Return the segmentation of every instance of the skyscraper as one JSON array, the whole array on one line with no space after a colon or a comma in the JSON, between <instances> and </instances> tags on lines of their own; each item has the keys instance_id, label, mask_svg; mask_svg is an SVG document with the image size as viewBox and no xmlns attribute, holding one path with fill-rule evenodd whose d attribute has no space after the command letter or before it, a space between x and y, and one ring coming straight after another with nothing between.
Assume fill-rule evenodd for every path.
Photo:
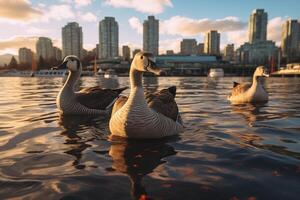
<instances>
[{"instance_id":1,"label":"skyscraper","mask_svg":"<svg viewBox=\"0 0 300 200\"><path fill-rule=\"evenodd\" d=\"M116 22L114 17L106 17L101 21L99 23L99 58L113 58L119 56L119 34L118 23Z\"/></svg>"},{"instance_id":2,"label":"skyscraper","mask_svg":"<svg viewBox=\"0 0 300 200\"><path fill-rule=\"evenodd\" d=\"M206 54L213 55L219 55L220 53L220 32L219 34L216 30L212 30L208 32L207 31L205 38L204 50Z\"/></svg>"},{"instance_id":3,"label":"skyscraper","mask_svg":"<svg viewBox=\"0 0 300 200\"><path fill-rule=\"evenodd\" d=\"M82 58L82 54L81 56L83 45L83 38L82 27L80 27L78 23L74 22L71 22L62 28L62 53L64 57L68 55L75 55L80 58Z\"/></svg>"},{"instance_id":4,"label":"skyscraper","mask_svg":"<svg viewBox=\"0 0 300 200\"><path fill-rule=\"evenodd\" d=\"M184 55L196 55L197 53L197 41L194 39L183 39L180 44L181 54Z\"/></svg>"},{"instance_id":5,"label":"skyscraper","mask_svg":"<svg viewBox=\"0 0 300 200\"><path fill-rule=\"evenodd\" d=\"M224 55L224 60L231 61L233 60L234 56L234 44L227 44L225 48Z\"/></svg>"},{"instance_id":6,"label":"skyscraper","mask_svg":"<svg viewBox=\"0 0 300 200\"><path fill-rule=\"evenodd\" d=\"M50 38L44 37L39 37L37 43L36 42L36 47L37 59L39 59L41 57L46 60L48 60L54 58L54 55L52 42Z\"/></svg>"},{"instance_id":7,"label":"skyscraper","mask_svg":"<svg viewBox=\"0 0 300 200\"><path fill-rule=\"evenodd\" d=\"M32 50L24 47L22 48L20 48L19 51L19 63L22 64L31 64L32 62L33 56L33 52L31 51Z\"/></svg>"},{"instance_id":8,"label":"skyscraper","mask_svg":"<svg viewBox=\"0 0 300 200\"><path fill-rule=\"evenodd\" d=\"M155 55L158 55L159 53L159 20L155 19L155 17L153 16L148 16L148 20L145 20L143 24L143 51L149 52Z\"/></svg>"},{"instance_id":9,"label":"skyscraper","mask_svg":"<svg viewBox=\"0 0 300 200\"><path fill-rule=\"evenodd\" d=\"M53 47L54 54L54 58L58 61L61 61L62 59L62 53L61 49L57 48L58 47Z\"/></svg>"},{"instance_id":10,"label":"skyscraper","mask_svg":"<svg viewBox=\"0 0 300 200\"><path fill-rule=\"evenodd\" d=\"M197 55L201 55L205 54L204 51L204 43L199 43L197 46Z\"/></svg>"},{"instance_id":11,"label":"skyscraper","mask_svg":"<svg viewBox=\"0 0 300 200\"><path fill-rule=\"evenodd\" d=\"M281 44L282 56L291 59L299 55L300 51L299 47L300 43L300 23L296 20L287 20L282 26L282 40Z\"/></svg>"},{"instance_id":12,"label":"skyscraper","mask_svg":"<svg viewBox=\"0 0 300 200\"><path fill-rule=\"evenodd\" d=\"M122 55L124 60L126 61L130 61L130 50L129 46L126 45L122 47Z\"/></svg>"},{"instance_id":13,"label":"skyscraper","mask_svg":"<svg viewBox=\"0 0 300 200\"><path fill-rule=\"evenodd\" d=\"M255 9L250 16L248 27L249 29L249 42L252 43L256 42L257 41L266 41L267 32L268 14L263 10L265 9Z\"/></svg>"}]
</instances>

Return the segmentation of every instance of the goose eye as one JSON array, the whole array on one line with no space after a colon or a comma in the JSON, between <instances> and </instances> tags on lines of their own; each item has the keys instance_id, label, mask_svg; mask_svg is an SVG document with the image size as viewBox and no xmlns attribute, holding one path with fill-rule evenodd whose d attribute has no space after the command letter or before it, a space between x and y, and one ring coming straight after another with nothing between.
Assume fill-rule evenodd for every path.
<instances>
[{"instance_id":1,"label":"goose eye","mask_svg":"<svg viewBox=\"0 0 300 200\"><path fill-rule=\"evenodd\" d=\"M143 56L139 57L142 59L143 59Z\"/></svg>"}]
</instances>

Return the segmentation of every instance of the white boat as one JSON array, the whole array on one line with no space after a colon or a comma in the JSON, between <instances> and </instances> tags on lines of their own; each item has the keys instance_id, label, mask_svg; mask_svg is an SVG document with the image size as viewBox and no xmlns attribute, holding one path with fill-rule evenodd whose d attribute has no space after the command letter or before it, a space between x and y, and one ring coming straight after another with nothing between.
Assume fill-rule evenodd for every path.
<instances>
[{"instance_id":1,"label":"white boat","mask_svg":"<svg viewBox=\"0 0 300 200\"><path fill-rule=\"evenodd\" d=\"M66 76L67 72L67 70L38 70L40 71L35 71L33 75L35 77L62 77Z\"/></svg>"},{"instance_id":2,"label":"white boat","mask_svg":"<svg viewBox=\"0 0 300 200\"><path fill-rule=\"evenodd\" d=\"M107 69L109 70L105 71L104 76L104 78L113 79L117 79L118 77L118 76L115 71L114 69Z\"/></svg>"},{"instance_id":3,"label":"white boat","mask_svg":"<svg viewBox=\"0 0 300 200\"><path fill-rule=\"evenodd\" d=\"M220 77L224 77L224 70L221 68L212 68L209 70L208 77L215 78Z\"/></svg>"}]
</instances>

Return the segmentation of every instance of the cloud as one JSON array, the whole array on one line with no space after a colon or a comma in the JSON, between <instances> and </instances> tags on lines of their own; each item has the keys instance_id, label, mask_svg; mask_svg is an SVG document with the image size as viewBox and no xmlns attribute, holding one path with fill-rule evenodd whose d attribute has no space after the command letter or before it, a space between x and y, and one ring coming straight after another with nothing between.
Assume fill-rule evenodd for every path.
<instances>
[{"instance_id":1,"label":"cloud","mask_svg":"<svg viewBox=\"0 0 300 200\"><path fill-rule=\"evenodd\" d=\"M42 12L37 9L33 8L28 0L20 0L16 1L12 0L7 0L9 1L0 1L0 18L1 18L18 21L30 20L41 16L42 14Z\"/></svg>"},{"instance_id":2,"label":"cloud","mask_svg":"<svg viewBox=\"0 0 300 200\"><path fill-rule=\"evenodd\" d=\"M91 4L92 2L92 0L75 0L75 3L77 7L86 6Z\"/></svg>"},{"instance_id":3,"label":"cloud","mask_svg":"<svg viewBox=\"0 0 300 200\"><path fill-rule=\"evenodd\" d=\"M228 17L221 19L214 20L208 19L193 19L185 17L179 16L174 16L169 19L160 22L160 33L169 35L190 36L195 36L209 31L210 30L217 30L220 32L237 31L243 29L247 26L247 23L241 21L235 17ZM141 33L142 27L142 23L137 17L131 17L129 21L130 26L139 33Z\"/></svg>"},{"instance_id":4,"label":"cloud","mask_svg":"<svg viewBox=\"0 0 300 200\"><path fill-rule=\"evenodd\" d=\"M11 53L18 54L18 49L24 47L31 49L33 51L35 51L36 47L36 42L38 39L38 37L36 36L15 36L4 40L0 40L0 51L1 53L5 53L9 52ZM53 46L61 47L61 41L56 39L52 39Z\"/></svg>"},{"instance_id":5,"label":"cloud","mask_svg":"<svg viewBox=\"0 0 300 200\"><path fill-rule=\"evenodd\" d=\"M30 37L26 36L17 36L4 40L0 40L0 51L5 52L13 52L13 49L15 54L18 54L18 49L22 47L30 48L31 49L35 51L35 45L38 38L39 37L34 36Z\"/></svg>"},{"instance_id":6,"label":"cloud","mask_svg":"<svg viewBox=\"0 0 300 200\"><path fill-rule=\"evenodd\" d=\"M158 14L164 12L165 7L173 7L171 0L142 0L144 1L138 0L106 0L105 3L107 5L112 6L118 8L131 8L137 11L144 13L154 14Z\"/></svg>"},{"instance_id":7,"label":"cloud","mask_svg":"<svg viewBox=\"0 0 300 200\"><path fill-rule=\"evenodd\" d=\"M272 19L268 22L267 36L268 40L272 40L276 42L276 43L278 46L281 42L281 34L282 24L287 20L287 16L286 18L278 17L276 17Z\"/></svg>"},{"instance_id":8,"label":"cloud","mask_svg":"<svg viewBox=\"0 0 300 200\"><path fill-rule=\"evenodd\" d=\"M27 27L25 31L27 34L34 35L43 35L47 34L50 30L46 29L38 28L39 27L29 26L31 27Z\"/></svg>"},{"instance_id":9,"label":"cloud","mask_svg":"<svg viewBox=\"0 0 300 200\"><path fill-rule=\"evenodd\" d=\"M174 38L176 39L172 39L160 40L159 43L159 48L160 54L165 54L167 50L172 50L176 53L180 52L180 43L182 40L182 38Z\"/></svg>"},{"instance_id":10,"label":"cloud","mask_svg":"<svg viewBox=\"0 0 300 200\"><path fill-rule=\"evenodd\" d=\"M97 21L97 16L90 12L84 13L78 12L77 14L81 20L88 22L93 22Z\"/></svg>"},{"instance_id":11,"label":"cloud","mask_svg":"<svg viewBox=\"0 0 300 200\"><path fill-rule=\"evenodd\" d=\"M246 27L247 23L240 21L238 18L234 17L228 17L221 19L214 20L208 19L193 19L181 16L174 16L169 19L161 22L160 29L161 29L161 33L165 34L174 35L189 36L193 36L210 31L211 30L217 30L220 32L234 31L242 29Z\"/></svg>"},{"instance_id":12,"label":"cloud","mask_svg":"<svg viewBox=\"0 0 300 200\"><path fill-rule=\"evenodd\" d=\"M140 34L144 33L143 32L143 25L139 19L135 17L131 17L128 21L129 21L130 26Z\"/></svg>"},{"instance_id":13,"label":"cloud","mask_svg":"<svg viewBox=\"0 0 300 200\"><path fill-rule=\"evenodd\" d=\"M43 9L44 16L42 17L41 21L59 20L66 19L70 19L75 17L75 15L70 5L62 4L60 5L53 5L47 8ZM35 19L38 21L41 19Z\"/></svg>"}]
</instances>

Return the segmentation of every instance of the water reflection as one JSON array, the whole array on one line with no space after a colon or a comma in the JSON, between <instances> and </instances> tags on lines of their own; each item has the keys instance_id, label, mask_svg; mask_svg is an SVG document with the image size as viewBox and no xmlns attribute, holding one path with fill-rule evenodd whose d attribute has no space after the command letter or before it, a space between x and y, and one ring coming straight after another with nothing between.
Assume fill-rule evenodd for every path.
<instances>
[{"instance_id":1,"label":"water reflection","mask_svg":"<svg viewBox=\"0 0 300 200\"><path fill-rule=\"evenodd\" d=\"M235 104L237 105L232 104L232 112L241 115L248 123L248 125L252 127L254 122L263 120L266 118L261 111L262 107L263 108L268 106L265 104Z\"/></svg>"},{"instance_id":2,"label":"water reflection","mask_svg":"<svg viewBox=\"0 0 300 200\"><path fill-rule=\"evenodd\" d=\"M143 177L150 173L154 171L156 167L166 162L167 161L162 160L163 158L168 156L175 155L176 153L173 147L169 145L162 141L126 141L122 141L118 143L113 142L110 148L109 154L113 160L112 168L117 171L127 174L129 176L131 183L131 194L134 199L139 199L143 195L147 195L146 189L142 182Z\"/></svg>"},{"instance_id":3,"label":"water reflection","mask_svg":"<svg viewBox=\"0 0 300 200\"><path fill-rule=\"evenodd\" d=\"M106 138L106 135L103 134L106 130L108 119L103 117L99 117L84 115L59 115L59 125L65 129L61 132L61 136L65 137L65 141L64 144L68 146L68 150L63 153L65 153L74 156L75 159L72 164L75 168L80 169L84 169L86 166L80 163L83 153L87 148L92 147L88 143L102 137ZM95 134L90 130L96 130Z\"/></svg>"}]
</instances>

